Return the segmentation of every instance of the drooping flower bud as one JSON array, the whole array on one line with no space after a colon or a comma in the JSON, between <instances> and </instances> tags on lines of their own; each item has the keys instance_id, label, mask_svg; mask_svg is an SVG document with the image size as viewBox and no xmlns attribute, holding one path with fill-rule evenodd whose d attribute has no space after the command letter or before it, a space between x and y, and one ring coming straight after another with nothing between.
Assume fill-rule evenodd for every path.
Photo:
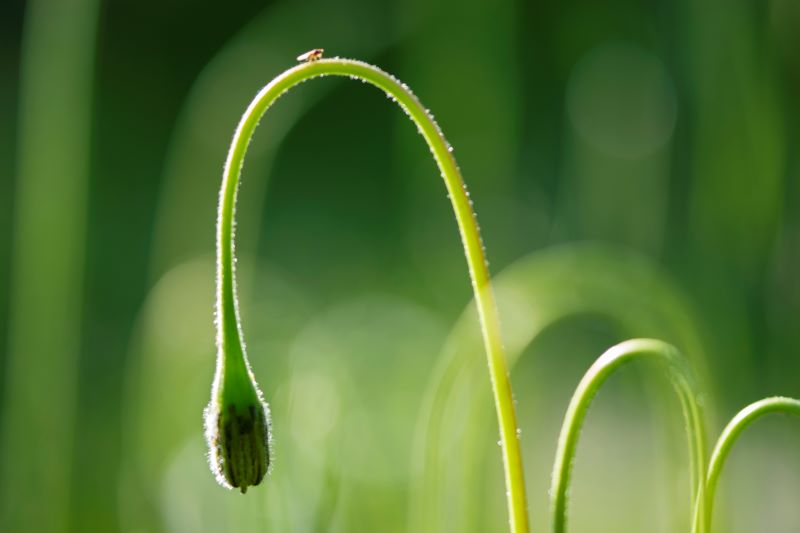
<instances>
[{"instance_id":1,"label":"drooping flower bud","mask_svg":"<svg viewBox=\"0 0 800 533\"><path fill-rule=\"evenodd\" d=\"M271 455L270 445L271 433L269 409L256 385L249 371L244 374L250 379L236 379L242 375L225 378L225 365L218 369L211 401L205 411L205 433L209 448L209 464L218 482L228 489L239 488L244 494L248 487L258 485L269 470Z\"/></svg>"}]
</instances>

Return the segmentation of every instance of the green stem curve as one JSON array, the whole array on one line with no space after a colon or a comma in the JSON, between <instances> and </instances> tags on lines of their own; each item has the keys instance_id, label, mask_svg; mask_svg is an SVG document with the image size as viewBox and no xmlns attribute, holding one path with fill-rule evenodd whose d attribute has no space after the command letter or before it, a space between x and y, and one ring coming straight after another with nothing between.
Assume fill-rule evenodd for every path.
<instances>
[{"instance_id":1,"label":"green stem curve","mask_svg":"<svg viewBox=\"0 0 800 533\"><path fill-rule=\"evenodd\" d=\"M712 515L715 495L720 475L731 449L743 431L754 422L765 415L772 413L782 413L791 415L800 416L800 401L796 399L783 397L771 397L752 403L737 413L726 426L716 444L710 460L705 485L705 505L706 531L711 531Z\"/></svg>"},{"instance_id":2,"label":"green stem curve","mask_svg":"<svg viewBox=\"0 0 800 533\"><path fill-rule=\"evenodd\" d=\"M524 478L514 403L500 331L499 319L484 250L472 204L450 146L433 118L406 85L376 67L360 61L336 58L303 63L288 70L278 76L259 92L245 112L236 130L225 166L219 204L217 236L217 328L218 342L225 367L240 372L248 372L236 295L234 264L234 227L235 205L240 173L249 142L262 115L282 94L298 84L309 79L329 75L343 76L361 80L382 90L400 105L416 125L429 147L443 177L454 212L463 244L481 326L498 420L502 448L510 528L512 532L527 533L528 525Z\"/></svg>"},{"instance_id":3,"label":"green stem curve","mask_svg":"<svg viewBox=\"0 0 800 533\"><path fill-rule=\"evenodd\" d=\"M691 502L699 501L697 495L701 492L705 465L705 430L702 409L696 389L694 376L685 360L674 347L661 341L650 339L634 339L619 344L606 351L590 368L583 377L571 399L562 427L555 459L550 493L551 499L552 529L554 533L566 532L567 499L573 464L581 429L593 397L611 374L625 364L637 359L652 359L668 370L669 377L681 403L687 431L691 474L692 492Z\"/></svg>"}]
</instances>

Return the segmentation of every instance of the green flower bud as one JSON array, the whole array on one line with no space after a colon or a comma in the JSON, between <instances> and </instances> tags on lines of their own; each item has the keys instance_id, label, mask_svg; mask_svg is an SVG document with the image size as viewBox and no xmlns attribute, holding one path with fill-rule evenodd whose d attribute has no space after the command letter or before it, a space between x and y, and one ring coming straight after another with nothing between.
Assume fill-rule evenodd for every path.
<instances>
[{"instance_id":1,"label":"green flower bud","mask_svg":"<svg viewBox=\"0 0 800 533\"><path fill-rule=\"evenodd\" d=\"M226 371L225 365L220 365L217 370L211 401L205 411L205 434L209 449L209 465L219 484L229 489L238 488L245 494L248 487L258 485L269 470L271 454L270 446L271 442L270 412L249 370L244 373Z\"/></svg>"}]
</instances>

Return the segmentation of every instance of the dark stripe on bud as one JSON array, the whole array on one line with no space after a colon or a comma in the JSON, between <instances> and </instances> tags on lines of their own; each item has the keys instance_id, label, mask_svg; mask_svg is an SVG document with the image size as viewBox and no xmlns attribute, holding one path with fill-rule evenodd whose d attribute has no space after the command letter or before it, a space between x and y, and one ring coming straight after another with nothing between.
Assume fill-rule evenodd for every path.
<instances>
[{"instance_id":1,"label":"dark stripe on bud","mask_svg":"<svg viewBox=\"0 0 800 533\"><path fill-rule=\"evenodd\" d=\"M269 411L266 405L260 402L244 406L229 404L220 408L212 403L206 411L206 435L209 446L209 463L219 483L228 488L239 488L244 494L248 487L258 485L267 473L270 463L270 434Z\"/></svg>"}]
</instances>

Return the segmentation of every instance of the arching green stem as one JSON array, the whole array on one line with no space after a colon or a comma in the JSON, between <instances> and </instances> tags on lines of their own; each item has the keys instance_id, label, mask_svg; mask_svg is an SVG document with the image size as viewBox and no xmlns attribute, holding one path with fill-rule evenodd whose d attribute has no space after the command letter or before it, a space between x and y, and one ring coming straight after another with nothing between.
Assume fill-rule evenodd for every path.
<instances>
[{"instance_id":1,"label":"arching green stem","mask_svg":"<svg viewBox=\"0 0 800 533\"><path fill-rule=\"evenodd\" d=\"M694 378L685 360L675 348L661 341L648 339L636 339L621 343L609 349L596 361L583 377L571 399L562 427L554 465L550 494L551 498L552 526L553 533L563 533L566 529L567 500L572 468L581 429L593 397L610 375L623 365L637 359L652 360L665 368L681 404L687 432L691 474L692 494L691 502L699 501L697 496L702 490L703 477L705 470L705 426Z\"/></svg>"},{"instance_id":2,"label":"arching green stem","mask_svg":"<svg viewBox=\"0 0 800 533\"><path fill-rule=\"evenodd\" d=\"M706 531L711 531L711 526L714 500L720 474L731 449L743 431L751 424L765 415L772 413L779 413L800 416L800 401L791 398L779 397L772 397L755 402L742 409L726 426L718 440L712 454L709 464L704 494L705 502L705 509Z\"/></svg>"},{"instance_id":3,"label":"arching green stem","mask_svg":"<svg viewBox=\"0 0 800 533\"><path fill-rule=\"evenodd\" d=\"M376 86L398 103L416 125L429 147L443 177L460 231L481 325L498 419L503 453L507 499L511 530L515 532L528 532L528 523L523 472L512 393L500 334L499 321L482 243L472 205L450 147L434 120L407 86L374 66L358 61L335 58L303 63L282 73L259 92L242 117L233 139L225 168L220 196L217 241L218 256L217 321L220 364L236 372L247 372L247 367L237 305L234 271L234 213L239 177L248 144L261 117L274 101L293 86L312 78L329 75L351 77Z\"/></svg>"}]
</instances>

